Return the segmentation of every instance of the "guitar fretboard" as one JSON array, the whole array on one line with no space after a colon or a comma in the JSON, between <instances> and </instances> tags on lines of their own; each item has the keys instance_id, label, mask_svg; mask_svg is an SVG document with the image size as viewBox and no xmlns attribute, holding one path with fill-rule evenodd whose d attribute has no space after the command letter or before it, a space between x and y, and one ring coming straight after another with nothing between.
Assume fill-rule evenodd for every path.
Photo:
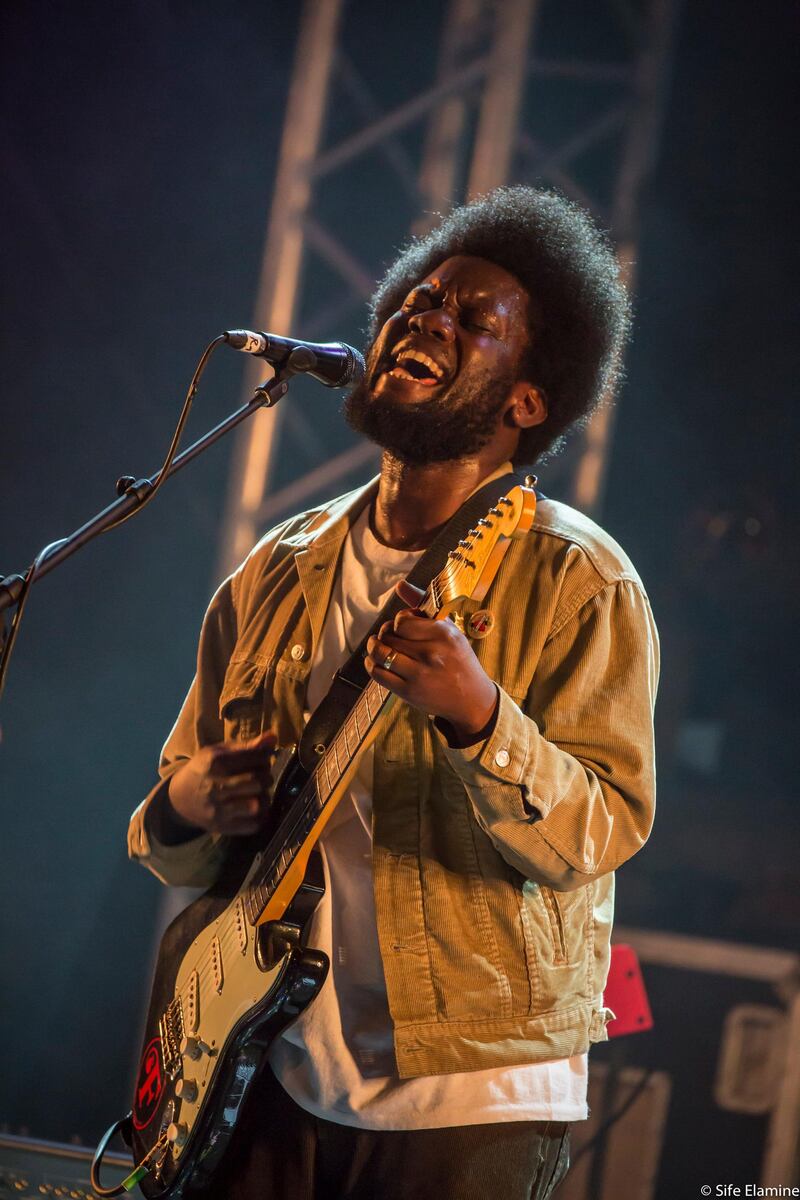
<instances>
[{"instance_id":1,"label":"guitar fretboard","mask_svg":"<svg viewBox=\"0 0 800 1200\"><path fill-rule=\"evenodd\" d=\"M390 692L372 679L361 693L330 745L321 756L309 779L295 798L264 852L261 868L251 881L245 900L248 919L255 924L303 845L382 712Z\"/></svg>"}]
</instances>

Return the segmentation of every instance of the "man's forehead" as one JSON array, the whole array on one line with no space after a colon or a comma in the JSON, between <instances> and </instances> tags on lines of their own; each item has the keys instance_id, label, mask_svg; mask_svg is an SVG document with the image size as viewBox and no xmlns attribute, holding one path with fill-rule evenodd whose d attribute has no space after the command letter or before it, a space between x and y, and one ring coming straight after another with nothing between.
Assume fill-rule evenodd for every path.
<instances>
[{"instance_id":1,"label":"man's forehead","mask_svg":"<svg viewBox=\"0 0 800 1200\"><path fill-rule=\"evenodd\" d=\"M431 270L417 285L430 287L434 290L441 291L454 284L468 288L471 293L486 295L502 295L508 298L515 294L524 301L527 297L527 291L517 278L503 267L489 260L476 256L460 255L448 258Z\"/></svg>"}]
</instances>

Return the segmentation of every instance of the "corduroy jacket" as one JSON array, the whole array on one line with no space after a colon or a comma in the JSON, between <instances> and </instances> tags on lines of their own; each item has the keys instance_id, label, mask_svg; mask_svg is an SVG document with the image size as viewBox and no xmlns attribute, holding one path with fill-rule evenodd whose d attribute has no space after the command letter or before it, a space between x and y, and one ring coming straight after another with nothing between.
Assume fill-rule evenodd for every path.
<instances>
[{"instance_id":1,"label":"corduroy jacket","mask_svg":"<svg viewBox=\"0 0 800 1200\"><path fill-rule=\"evenodd\" d=\"M471 645L500 692L494 729L484 741L465 750L451 748L430 717L402 702L395 704L376 745L373 804L373 873L379 936L400 1077L464 1071L568 1057L605 1038L609 1011L602 1005L610 952L615 870L644 844L651 830L654 808L653 708L658 676L658 639L648 601L637 573L620 547L591 520L561 503L541 498L531 533L512 543L484 600L464 604L464 616L481 607L496 618L489 634ZM160 757L160 781L131 817L128 851L167 884L201 886L212 884L225 858L227 839L206 833L177 846L160 845L146 823L147 808L172 773L204 744L249 738L271 727L282 745L297 742L303 723L305 688L348 529L378 489L376 482L289 520L268 533L214 596L202 626L195 679Z\"/></svg>"}]
</instances>

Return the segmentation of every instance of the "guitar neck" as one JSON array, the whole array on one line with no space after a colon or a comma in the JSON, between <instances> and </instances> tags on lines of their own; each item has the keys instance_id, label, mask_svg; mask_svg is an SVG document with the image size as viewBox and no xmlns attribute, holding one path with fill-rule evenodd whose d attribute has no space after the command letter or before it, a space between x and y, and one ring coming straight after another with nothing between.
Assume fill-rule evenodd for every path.
<instances>
[{"instance_id":1,"label":"guitar neck","mask_svg":"<svg viewBox=\"0 0 800 1200\"><path fill-rule=\"evenodd\" d=\"M292 802L263 853L258 870L250 880L245 900L247 914L251 924L256 924L300 853L307 852L316 841L355 771L359 755L377 735L380 721L387 711L392 693L372 679L361 693L330 745L321 756L309 778Z\"/></svg>"}]
</instances>

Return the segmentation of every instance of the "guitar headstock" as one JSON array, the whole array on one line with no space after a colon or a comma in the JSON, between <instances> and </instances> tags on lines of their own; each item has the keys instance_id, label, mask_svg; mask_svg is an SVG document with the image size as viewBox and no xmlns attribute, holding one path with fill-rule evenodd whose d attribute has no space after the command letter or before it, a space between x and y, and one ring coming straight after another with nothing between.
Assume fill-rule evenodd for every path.
<instances>
[{"instance_id":1,"label":"guitar headstock","mask_svg":"<svg viewBox=\"0 0 800 1200\"><path fill-rule=\"evenodd\" d=\"M524 536L531 529L536 509L536 495L532 488L517 485L497 501L449 554L446 565L431 582L421 607L432 616L443 616L460 600L469 598L482 599L494 577L511 540Z\"/></svg>"}]
</instances>

